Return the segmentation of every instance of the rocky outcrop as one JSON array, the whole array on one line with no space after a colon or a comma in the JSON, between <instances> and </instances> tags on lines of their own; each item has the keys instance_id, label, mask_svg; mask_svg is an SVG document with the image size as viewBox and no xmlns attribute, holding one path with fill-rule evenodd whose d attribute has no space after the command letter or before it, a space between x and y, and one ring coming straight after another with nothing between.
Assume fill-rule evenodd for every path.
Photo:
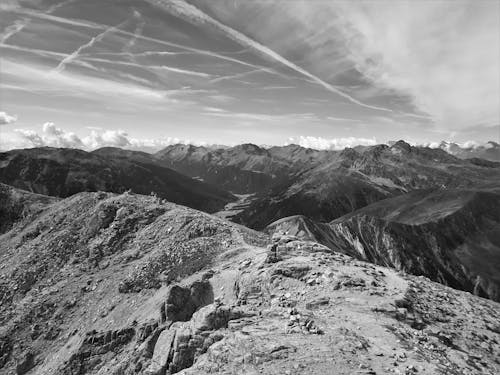
<instances>
[{"instance_id":1,"label":"rocky outcrop","mask_svg":"<svg viewBox=\"0 0 500 375\"><path fill-rule=\"evenodd\" d=\"M84 374L92 371L92 369L102 361L103 357L106 353L119 351L122 347L131 341L135 334L135 329L131 327L114 331L100 332L92 331L87 333L82 344L76 353L72 355L68 361L61 370L61 374L66 375L75 375Z\"/></svg>"},{"instance_id":2,"label":"rocky outcrop","mask_svg":"<svg viewBox=\"0 0 500 375\"><path fill-rule=\"evenodd\" d=\"M146 374L156 375L173 374L192 366L198 357L206 352L208 348L216 342L222 339L225 335L220 330L227 327L229 321L242 317L242 312L232 308L217 303L213 303L202 308L195 312L187 323L175 323L161 333L155 346L155 350L150 365L146 371Z\"/></svg>"},{"instance_id":3,"label":"rocky outcrop","mask_svg":"<svg viewBox=\"0 0 500 375\"><path fill-rule=\"evenodd\" d=\"M171 288L167 299L165 303L164 312L162 315L162 320L173 322L178 321L186 321L190 319L195 311L196 311L201 307L213 302L214 298L212 288L209 282L205 281L196 281L188 287L183 287L176 285Z\"/></svg>"}]
</instances>

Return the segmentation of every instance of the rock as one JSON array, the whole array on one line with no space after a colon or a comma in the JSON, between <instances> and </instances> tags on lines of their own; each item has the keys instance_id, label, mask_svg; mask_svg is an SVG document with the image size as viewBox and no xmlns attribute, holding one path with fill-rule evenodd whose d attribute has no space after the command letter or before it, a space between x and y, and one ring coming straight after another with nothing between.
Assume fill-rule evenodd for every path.
<instances>
[{"instance_id":1,"label":"rock","mask_svg":"<svg viewBox=\"0 0 500 375\"><path fill-rule=\"evenodd\" d=\"M32 352L28 351L22 355L22 358L18 362L16 366L16 374L21 375L25 374L32 369L35 365L35 356Z\"/></svg>"},{"instance_id":2,"label":"rock","mask_svg":"<svg viewBox=\"0 0 500 375\"><path fill-rule=\"evenodd\" d=\"M167 369L168 365L169 356L173 346L176 335L176 330L163 330L157 340L155 345L153 354L150 365L146 371L146 374L151 375L163 375Z\"/></svg>"},{"instance_id":3,"label":"rock","mask_svg":"<svg viewBox=\"0 0 500 375\"><path fill-rule=\"evenodd\" d=\"M320 297L306 303L306 309L315 309L321 306L328 305L330 301L330 298L328 297Z\"/></svg>"},{"instance_id":4,"label":"rock","mask_svg":"<svg viewBox=\"0 0 500 375\"><path fill-rule=\"evenodd\" d=\"M213 303L205 306L196 311L188 322L177 322L173 323L170 329L163 331L160 335L155 345L152 361L147 371L147 375L162 375L167 371L170 373L174 373L186 368L190 367L198 356L204 353L215 343L221 340L224 336L218 330L228 327L228 321L242 317L242 313L238 310L234 310L228 306Z\"/></svg>"},{"instance_id":5,"label":"rock","mask_svg":"<svg viewBox=\"0 0 500 375\"><path fill-rule=\"evenodd\" d=\"M302 264L281 264L275 268L273 274L276 275L280 275L291 278L300 279L302 278L310 271L311 267L306 264Z\"/></svg>"},{"instance_id":6,"label":"rock","mask_svg":"<svg viewBox=\"0 0 500 375\"><path fill-rule=\"evenodd\" d=\"M406 320L408 311L406 308L397 308L395 316L396 316L396 319L401 320Z\"/></svg>"},{"instance_id":7,"label":"rock","mask_svg":"<svg viewBox=\"0 0 500 375\"><path fill-rule=\"evenodd\" d=\"M195 282L188 287L182 287L175 284L170 290L165 303L165 319L172 322L179 321L186 321L190 319L195 311L201 307L210 303L214 300L212 287L208 281L203 280Z\"/></svg>"}]
</instances>

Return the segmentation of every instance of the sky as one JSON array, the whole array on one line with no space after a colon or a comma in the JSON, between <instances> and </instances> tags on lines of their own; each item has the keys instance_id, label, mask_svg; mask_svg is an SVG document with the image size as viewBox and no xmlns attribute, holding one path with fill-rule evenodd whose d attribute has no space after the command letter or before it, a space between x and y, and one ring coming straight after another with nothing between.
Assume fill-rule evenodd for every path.
<instances>
[{"instance_id":1,"label":"sky","mask_svg":"<svg viewBox=\"0 0 500 375\"><path fill-rule=\"evenodd\" d=\"M0 149L46 146L94 149L105 145L154 151L173 143L282 145L296 143L309 147L338 149L359 144L369 145L400 139L423 145L444 140L460 143L500 141L500 2L496 0L444 1L412 0L381 0L359 1L325 0L0 0Z\"/></svg>"}]
</instances>

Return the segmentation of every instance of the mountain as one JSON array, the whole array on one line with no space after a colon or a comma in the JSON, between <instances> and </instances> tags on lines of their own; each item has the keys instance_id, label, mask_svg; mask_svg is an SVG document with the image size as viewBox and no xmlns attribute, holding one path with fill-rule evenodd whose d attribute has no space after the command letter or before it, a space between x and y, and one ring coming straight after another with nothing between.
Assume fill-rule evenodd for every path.
<instances>
[{"instance_id":1,"label":"mountain","mask_svg":"<svg viewBox=\"0 0 500 375\"><path fill-rule=\"evenodd\" d=\"M466 159L474 158L478 158L493 161L500 161L500 144L491 140L483 145L481 145L470 147L463 147L456 143L443 141L439 144L439 148L444 150L449 153L459 158Z\"/></svg>"},{"instance_id":2,"label":"mountain","mask_svg":"<svg viewBox=\"0 0 500 375\"><path fill-rule=\"evenodd\" d=\"M13 225L33 213L39 211L49 204L57 201L57 198L50 197L36 194L32 194L22 190L16 189L10 186L6 185L0 183L0 235L10 230Z\"/></svg>"},{"instance_id":3,"label":"mountain","mask_svg":"<svg viewBox=\"0 0 500 375\"><path fill-rule=\"evenodd\" d=\"M312 168L299 173L292 179L258 195L248 208L233 217L235 221L256 229L262 229L271 223L284 217L296 215L304 215L316 221L328 222L355 210L384 199L400 195L413 190L435 188L459 188L500 186L500 168L492 162L472 160L461 160L440 149L435 149L411 146L401 140L391 146L381 145L368 147L362 153L348 148L339 153L332 153L320 163Z\"/></svg>"},{"instance_id":4,"label":"mountain","mask_svg":"<svg viewBox=\"0 0 500 375\"><path fill-rule=\"evenodd\" d=\"M166 166L186 175L197 178L230 191L237 194L246 194L264 191L272 186L289 180L294 174L320 163L331 152L308 149L295 145L280 147L272 147L267 149L251 144L244 144L233 147L214 149L189 145L178 144L167 147L154 155Z\"/></svg>"},{"instance_id":5,"label":"mountain","mask_svg":"<svg viewBox=\"0 0 500 375\"><path fill-rule=\"evenodd\" d=\"M167 202L157 197L126 193L120 194L83 192L61 200L55 200L29 212L0 237L0 374L101 374L253 374L325 374L334 367L337 374L370 373L445 373L494 374L500 372L500 304L388 268L356 260L322 245L290 235L276 235L272 241L265 235L201 212ZM13 189L37 204L39 196Z\"/></svg>"},{"instance_id":6,"label":"mountain","mask_svg":"<svg viewBox=\"0 0 500 375\"><path fill-rule=\"evenodd\" d=\"M333 249L341 251L359 259L394 268L418 275L423 275L435 281L485 297L500 301L500 279L498 272L500 265L500 188L480 190L460 189L417 190L394 198L382 200L341 217L329 223L316 223L307 218L299 217L284 218L267 227L267 233L287 233L304 239L317 241Z\"/></svg>"},{"instance_id":7,"label":"mountain","mask_svg":"<svg viewBox=\"0 0 500 375\"><path fill-rule=\"evenodd\" d=\"M159 164L147 153L110 148L101 149L90 153L75 149L62 149L44 147L39 148L16 150L0 153L0 182L41 194L62 197L67 197L73 194L84 191L99 191L122 192L128 190L138 193L147 194L154 193L161 197L177 203L211 212L220 210L229 202L236 198L231 194L223 190L192 179Z\"/></svg>"}]
</instances>

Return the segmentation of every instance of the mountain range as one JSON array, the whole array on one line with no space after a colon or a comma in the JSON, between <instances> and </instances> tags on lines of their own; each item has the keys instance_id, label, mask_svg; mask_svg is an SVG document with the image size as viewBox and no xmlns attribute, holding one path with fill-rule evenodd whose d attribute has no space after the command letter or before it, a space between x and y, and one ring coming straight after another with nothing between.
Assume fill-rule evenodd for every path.
<instances>
[{"instance_id":1,"label":"mountain range","mask_svg":"<svg viewBox=\"0 0 500 375\"><path fill-rule=\"evenodd\" d=\"M115 148L105 148L90 152L80 150L43 147L44 148L22 149L0 153L0 181L13 186L41 194L60 197L67 197L82 191L98 191L123 192L127 190L131 190L137 193L148 194L153 193L161 197L177 203L211 212L219 211L226 204L236 198L232 194L216 187L190 178L161 165L149 154L141 152L123 150Z\"/></svg>"},{"instance_id":2,"label":"mountain range","mask_svg":"<svg viewBox=\"0 0 500 375\"><path fill-rule=\"evenodd\" d=\"M500 161L500 143L492 141L487 142L483 145L478 145L466 147L453 142L448 142L442 141L438 147L457 157L466 159L467 158L479 158L494 161Z\"/></svg>"},{"instance_id":3,"label":"mountain range","mask_svg":"<svg viewBox=\"0 0 500 375\"><path fill-rule=\"evenodd\" d=\"M250 144L228 147L170 146L155 154L106 147L90 152L70 149L42 148L16 150L0 153L0 374L122 374L295 373L325 374L334 364L340 374L364 373L447 373L496 374L500 369L500 315L500 276L500 163L491 160L458 157L440 148L419 147L400 141L391 144L350 148L340 151L313 150L295 145L266 148Z\"/></svg>"}]
</instances>

